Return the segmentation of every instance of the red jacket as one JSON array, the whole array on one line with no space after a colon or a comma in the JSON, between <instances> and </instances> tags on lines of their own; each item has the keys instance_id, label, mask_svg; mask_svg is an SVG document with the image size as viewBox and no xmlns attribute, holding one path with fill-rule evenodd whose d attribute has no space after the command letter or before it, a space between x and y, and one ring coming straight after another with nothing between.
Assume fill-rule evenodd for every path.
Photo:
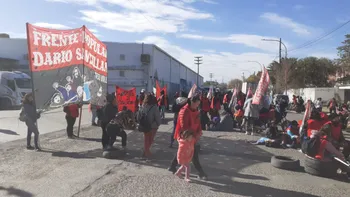
<instances>
[{"instance_id":1,"label":"red jacket","mask_svg":"<svg viewBox=\"0 0 350 197\"><path fill-rule=\"evenodd\" d=\"M211 102L211 106L209 106L213 109L220 110L221 108L220 101L215 98L217 97L213 97Z\"/></svg>"},{"instance_id":2,"label":"red jacket","mask_svg":"<svg viewBox=\"0 0 350 197\"><path fill-rule=\"evenodd\" d=\"M75 118L79 117L79 105L75 104L71 104L69 105L64 107L64 112L66 112L66 116L69 116Z\"/></svg>"},{"instance_id":3,"label":"red jacket","mask_svg":"<svg viewBox=\"0 0 350 197\"><path fill-rule=\"evenodd\" d=\"M194 133L195 131L195 137L197 141L202 134L202 131L200 119L200 115L198 110L192 110L188 104L187 104L179 111L177 123L175 131L174 138L176 140L180 137L180 133L183 131L188 130L192 130Z\"/></svg>"},{"instance_id":4,"label":"red jacket","mask_svg":"<svg viewBox=\"0 0 350 197\"><path fill-rule=\"evenodd\" d=\"M201 106L202 104L201 109L205 112L209 112L210 110L210 108L209 99L205 97L202 97L201 100Z\"/></svg>"},{"instance_id":5,"label":"red jacket","mask_svg":"<svg viewBox=\"0 0 350 197\"><path fill-rule=\"evenodd\" d=\"M319 131L323 125L323 123L324 122L313 119L309 119L307 122L307 136L310 137L312 133L311 132L312 130L316 130Z\"/></svg>"},{"instance_id":6,"label":"red jacket","mask_svg":"<svg viewBox=\"0 0 350 197\"><path fill-rule=\"evenodd\" d=\"M223 103L225 103L225 104L229 102L228 99L228 94L225 94L223 99Z\"/></svg>"}]
</instances>

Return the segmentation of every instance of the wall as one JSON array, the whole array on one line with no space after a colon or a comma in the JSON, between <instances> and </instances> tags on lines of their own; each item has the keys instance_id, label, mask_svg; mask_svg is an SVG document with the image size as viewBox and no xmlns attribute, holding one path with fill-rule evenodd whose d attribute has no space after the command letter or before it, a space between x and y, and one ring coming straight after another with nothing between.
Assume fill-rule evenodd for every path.
<instances>
[{"instance_id":1,"label":"wall","mask_svg":"<svg viewBox=\"0 0 350 197\"><path fill-rule=\"evenodd\" d=\"M27 54L28 54L27 40L25 39L14 39L4 38L0 38L0 57L5 58L15 59L19 61L19 65L21 69L24 69L21 71L28 72L29 72L29 67Z\"/></svg>"},{"instance_id":2,"label":"wall","mask_svg":"<svg viewBox=\"0 0 350 197\"><path fill-rule=\"evenodd\" d=\"M287 93L291 101L293 96L294 95L298 96L302 96L302 97L305 101L309 99L312 101L314 101L318 98L322 98L323 101L329 101L329 100L337 95L340 97L336 99L341 99L339 100L344 101L344 90L339 89L335 88L331 87L333 88L314 88L294 89L289 89Z\"/></svg>"},{"instance_id":3,"label":"wall","mask_svg":"<svg viewBox=\"0 0 350 197\"><path fill-rule=\"evenodd\" d=\"M152 55L152 50L153 46L145 44L144 45L135 43L125 43L105 42L107 48L108 70L108 92L115 92L115 86L117 85L123 88L128 89L136 87L138 93L142 88L150 90L146 87L151 81L149 77L150 75L150 70L152 62L152 57L150 65L143 65L140 59L142 53Z\"/></svg>"}]
</instances>

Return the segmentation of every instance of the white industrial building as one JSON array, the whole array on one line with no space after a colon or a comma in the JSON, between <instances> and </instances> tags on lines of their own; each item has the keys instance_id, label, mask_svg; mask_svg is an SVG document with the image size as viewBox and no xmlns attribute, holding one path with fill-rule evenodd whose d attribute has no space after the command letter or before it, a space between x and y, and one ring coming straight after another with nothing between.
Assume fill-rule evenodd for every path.
<instances>
[{"instance_id":1,"label":"white industrial building","mask_svg":"<svg viewBox=\"0 0 350 197\"><path fill-rule=\"evenodd\" d=\"M197 73L192 70L155 45L150 44L128 43L105 42L108 51L107 55L108 59L108 92L114 92L116 85L126 89L136 87L138 92L144 88L149 91L151 91L155 85L155 80L157 78L161 86L167 84L169 97L173 96L175 92L182 90L189 91L193 84L197 82ZM2 59L6 60L13 59L19 67L21 71L29 72L27 53L28 55L27 39L0 38L0 64ZM203 84L203 76L199 76L199 87Z\"/></svg>"}]
</instances>

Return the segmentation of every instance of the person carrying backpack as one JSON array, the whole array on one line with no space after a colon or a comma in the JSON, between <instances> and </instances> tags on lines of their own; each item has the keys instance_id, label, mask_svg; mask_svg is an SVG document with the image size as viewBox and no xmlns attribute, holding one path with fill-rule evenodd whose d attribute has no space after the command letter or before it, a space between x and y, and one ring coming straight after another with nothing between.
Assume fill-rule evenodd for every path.
<instances>
[{"instance_id":1,"label":"person carrying backpack","mask_svg":"<svg viewBox=\"0 0 350 197\"><path fill-rule=\"evenodd\" d=\"M150 148L154 140L155 135L161 123L161 120L159 111L157 106L157 102L156 98L152 95L151 94L147 94L144 99L142 107L139 110L137 117L138 123L139 121L139 126L138 130L144 133L144 148L143 157L150 158L151 156Z\"/></svg>"}]
</instances>

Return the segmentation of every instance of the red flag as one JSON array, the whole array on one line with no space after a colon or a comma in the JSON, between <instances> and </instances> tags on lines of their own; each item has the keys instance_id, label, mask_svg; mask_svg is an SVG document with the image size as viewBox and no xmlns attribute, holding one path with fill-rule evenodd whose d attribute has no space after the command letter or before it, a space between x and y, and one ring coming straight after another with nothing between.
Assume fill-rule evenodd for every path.
<instances>
[{"instance_id":1,"label":"red flag","mask_svg":"<svg viewBox=\"0 0 350 197\"><path fill-rule=\"evenodd\" d=\"M260 104L261 99L267 90L270 82L270 78L268 73L265 67L263 67L263 69L259 82L258 86L253 97L253 99L252 103L257 105Z\"/></svg>"}]
</instances>

